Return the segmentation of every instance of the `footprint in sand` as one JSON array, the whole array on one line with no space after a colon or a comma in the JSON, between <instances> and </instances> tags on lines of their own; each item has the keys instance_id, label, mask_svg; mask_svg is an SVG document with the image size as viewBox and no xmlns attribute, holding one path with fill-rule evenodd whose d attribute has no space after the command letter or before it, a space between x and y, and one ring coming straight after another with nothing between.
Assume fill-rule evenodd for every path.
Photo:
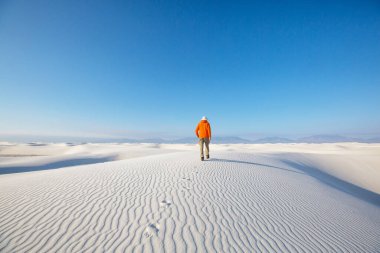
<instances>
[{"instance_id":1,"label":"footprint in sand","mask_svg":"<svg viewBox=\"0 0 380 253\"><path fill-rule=\"evenodd\" d=\"M172 201L170 200L165 200L160 202L160 207L165 207L165 208L169 207L172 203Z\"/></svg>"},{"instance_id":2,"label":"footprint in sand","mask_svg":"<svg viewBox=\"0 0 380 253\"><path fill-rule=\"evenodd\" d=\"M151 223L151 225L150 223L146 229L145 228L144 235L147 238L153 237L151 236L155 235L157 236L159 231L160 225L157 223Z\"/></svg>"},{"instance_id":3,"label":"footprint in sand","mask_svg":"<svg viewBox=\"0 0 380 253\"><path fill-rule=\"evenodd\" d=\"M153 236L154 235L158 236L158 233L160 229L160 222L161 222L167 218L168 214L168 213L162 210L159 212L163 212L163 217L162 217L158 220L149 224L144 231L143 235L147 238L149 238ZM170 199L165 199L159 203L160 207L165 209L171 206L172 204L172 200Z\"/></svg>"},{"instance_id":4,"label":"footprint in sand","mask_svg":"<svg viewBox=\"0 0 380 253\"><path fill-rule=\"evenodd\" d=\"M191 190L192 182L191 184L192 180L190 178L184 177L183 176L182 181L180 185L183 189L190 190Z\"/></svg>"}]
</instances>

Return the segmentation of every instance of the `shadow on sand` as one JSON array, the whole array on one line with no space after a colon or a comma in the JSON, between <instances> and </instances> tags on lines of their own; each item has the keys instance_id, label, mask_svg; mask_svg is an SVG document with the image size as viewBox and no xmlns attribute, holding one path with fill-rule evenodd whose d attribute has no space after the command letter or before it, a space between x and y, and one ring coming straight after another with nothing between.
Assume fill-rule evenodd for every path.
<instances>
[{"instance_id":1,"label":"shadow on sand","mask_svg":"<svg viewBox=\"0 0 380 253\"><path fill-rule=\"evenodd\" d=\"M380 195L374 192L365 189L350 183L328 174L318 169L301 163L297 163L292 161L286 160L281 160L286 164L291 167L299 170L304 172L304 173L309 175L326 184L334 188L344 192L350 195L363 200L376 206L380 207Z\"/></svg>"},{"instance_id":2,"label":"shadow on sand","mask_svg":"<svg viewBox=\"0 0 380 253\"><path fill-rule=\"evenodd\" d=\"M313 177L325 184L336 189L344 192L350 195L365 201L369 203L380 207L380 195L378 194L337 178L322 171L316 168L311 167L304 164L298 163L292 161L286 160L280 160L285 164L290 167L296 169L297 171L279 167L270 165L251 162L237 160L223 159L219 159L213 158L208 161L228 162L233 163L248 164L262 166L272 168L288 171L294 173L305 174Z\"/></svg>"},{"instance_id":3,"label":"shadow on sand","mask_svg":"<svg viewBox=\"0 0 380 253\"><path fill-rule=\"evenodd\" d=\"M275 166L264 164L251 162L236 160L226 159L222 159L212 158L209 160L204 160L207 161L214 161L223 162L236 163L245 164L261 166L266 167L278 169L294 173L303 174L305 174L304 173L297 171L288 169Z\"/></svg>"},{"instance_id":4,"label":"shadow on sand","mask_svg":"<svg viewBox=\"0 0 380 253\"><path fill-rule=\"evenodd\" d=\"M37 171L55 169L79 165L84 165L88 164L101 163L110 161L115 160L111 157L104 157L102 158L80 158L72 159L61 161L54 162L42 165L30 166L0 167L0 175L5 174L9 174L26 172Z\"/></svg>"}]
</instances>

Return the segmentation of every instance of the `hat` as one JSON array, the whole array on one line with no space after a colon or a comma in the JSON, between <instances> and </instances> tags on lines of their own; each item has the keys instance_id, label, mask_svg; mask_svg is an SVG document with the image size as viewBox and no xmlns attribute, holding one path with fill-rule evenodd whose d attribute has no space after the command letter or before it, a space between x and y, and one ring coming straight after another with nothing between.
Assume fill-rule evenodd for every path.
<instances>
[{"instance_id":1,"label":"hat","mask_svg":"<svg viewBox=\"0 0 380 253\"><path fill-rule=\"evenodd\" d=\"M203 116L201 120L207 120L207 117L205 116Z\"/></svg>"}]
</instances>

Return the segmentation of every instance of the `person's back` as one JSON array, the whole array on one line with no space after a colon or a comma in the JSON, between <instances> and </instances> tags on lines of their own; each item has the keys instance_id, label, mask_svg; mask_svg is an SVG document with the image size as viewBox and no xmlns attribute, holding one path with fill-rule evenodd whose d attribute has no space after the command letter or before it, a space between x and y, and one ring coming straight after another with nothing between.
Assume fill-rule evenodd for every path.
<instances>
[{"instance_id":1,"label":"person's back","mask_svg":"<svg viewBox=\"0 0 380 253\"><path fill-rule=\"evenodd\" d=\"M204 160L203 147L205 144L206 148L206 158L209 159L209 144L211 140L211 128L209 123L206 117L204 116L200 122L198 124L195 130L195 132L198 138L199 138L200 152L202 162Z\"/></svg>"}]
</instances>

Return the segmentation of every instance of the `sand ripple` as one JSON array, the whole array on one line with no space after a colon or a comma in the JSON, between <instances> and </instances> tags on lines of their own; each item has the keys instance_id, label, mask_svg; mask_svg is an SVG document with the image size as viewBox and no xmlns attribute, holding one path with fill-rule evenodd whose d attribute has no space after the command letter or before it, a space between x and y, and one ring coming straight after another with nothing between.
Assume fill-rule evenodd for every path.
<instances>
[{"instance_id":1,"label":"sand ripple","mask_svg":"<svg viewBox=\"0 0 380 253\"><path fill-rule=\"evenodd\" d=\"M208 162L199 162L196 152L184 152L98 164L65 168L57 170L4 175L0 175L0 252L380 252L380 207L357 198L326 184L284 163L252 154L219 152Z\"/></svg>"}]
</instances>

